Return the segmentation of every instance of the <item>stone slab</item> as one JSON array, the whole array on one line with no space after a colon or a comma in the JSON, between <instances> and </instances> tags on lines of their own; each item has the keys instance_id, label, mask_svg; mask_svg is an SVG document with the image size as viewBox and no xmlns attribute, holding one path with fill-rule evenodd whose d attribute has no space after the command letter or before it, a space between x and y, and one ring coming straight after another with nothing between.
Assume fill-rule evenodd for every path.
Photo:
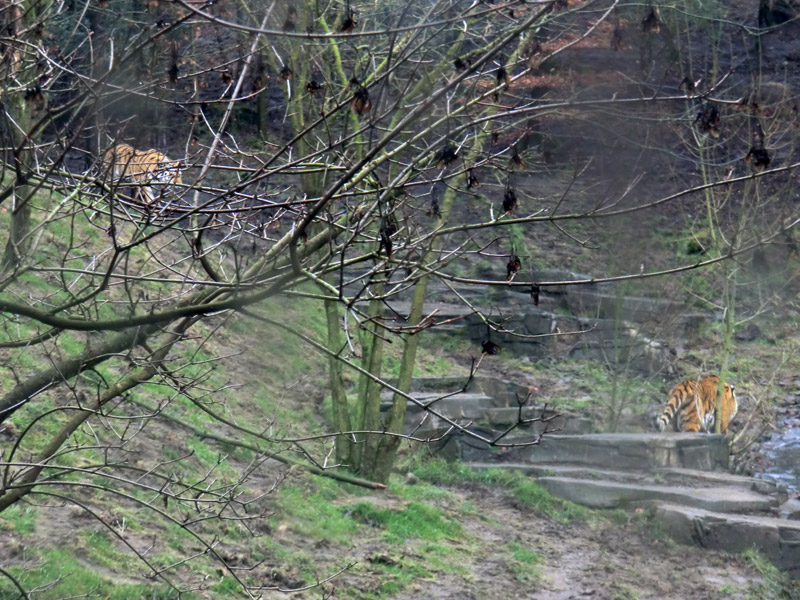
<instances>
[{"instance_id":1,"label":"stone slab","mask_svg":"<svg viewBox=\"0 0 800 600\"><path fill-rule=\"evenodd\" d=\"M423 399L422 402L446 417L454 419L482 420L485 416L487 409L492 406L494 401L491 397L475 395L470 397L466 395L458 395L446 398L433 402L434 398ZM414 420L418 422L420 415L430 412L416 403L408 401L407 406L407 420ZM381 410L388 410L391 405L391 400L381 401Z\"/></svg>"},{"instance_id":2,"label":"stone slab","mask_svg":"<svg viewBox=\"0 0 800 600\"><path fill-rule=\"evenodd\" d=\"M535 463L568 463L619 470L630 469L644 471L656 468L686 468L710 471L716 470L723 471L727 469L729 454L728 442L724 435L700 434L629 433L625 434L546 435L539 444L514 451L509 460L525 460Z\"/></svg>"},{"instance_id":3,"label":"stone slab","mask_svg":"<svg viewBox=\"0 0 800 600\"><path fill-rule=\"evenodd\" d=\"M789 572L794 577L800 576L800 522L769 517L725 514L671 503L663 503L656 506L655 517L669 533L672 538L681 543L699 545L703 547L738 553L755 547L780 568Z\"/></svg>"},{"instance_id":4,"label":"stone slab","mask_svg":"<svg viewBox=\"0 0 800 600\"><path fill-rule=\"evenodd\" d=\"M546 422L537 421L529 425L520 426L527 430L532 426L537 431L543 431L546 424L551 432L557 430L564 433L577 434L590 433L592 428L591 420L572 413L547 409L543 417L543 408L535 406L524 406L521 411L515 407L500 407L487 409L485 416L487 424L502 427L506 427L517 423L520 417L525 420L543 418L547 420Z\"/></svg>"},{"instance_id":5,"label":"stone slab","mask_svg":"<svg viewBox=\"0 0 800 600\"><path fill-rule=\"evenodd\" d=\"M619 483L632 482L653 485L662 485L666 483L688 487L721 487L742 489L777 497L774 501L777 505L782 501L780 491L774 483L757 478L715 471L709 472L690 469L668 468L644 472L629 470L625 471L570 464L548 463L507 463L475 462L467 464L472 468L483 469L500 467L519 470L530 476L537 477L552 476L594 480L605 480ZM796 506L800 512L800 500L794 500L795 504L786 503L787 510Z\"/></svg>"},{"instance_id":6,"label":"stone slab","mask_svg":"<svg viewBox=\"0 0 800 600\"><path fill-rule=\"evenodd\" d=\"M676 317L685 311L685 304L663 298L627 296L611 292L606 292L581 286L573 286L568 292L568 305L575 314L586 314L614 319L619 317L635 321L640 321L670 317Z\"/></svg>"},{"instance_id":7,"label":"stone slab","mask_svg":"<svg viewBox=\"0 0 800 600\"><path fill-rule=\"evenodd\" d=\"M800 520L800 499L794 498L790 498L780 505L777 510L779 518L784 519Z\"/></svg>"},{"instance_id":8,"label":"stone slab","mask_svg":"<svg viewBox=\"0 0 800 600\"><path fill-rule=\"evenodd\" d=\"M465 464L469 467L478 470L493 468L514 469L534 477L545 477L550 476L567 477L579 479L600 480L619 482L653 483L653 477L645 473L630 471L619 471L574 465L552 464L509 463L474 462Z\"/></svg>"},{"instance_id":9,"label":"stone slab","mask_svg":"<svg viewBox=\"0 0 800 600\"><path fill-rule=\"evenodd\" d=\"M531 310L510 317L503 322L504 331L492 331L491 340L500 346L502 352L513 355L518 354L530 356L544 356L553 343L553 339L550 334L556 329L556 319L552 314ZM478 345L487 338L486 323L477 315L471 315L465 319L469 338L474 344Z\"/></svg>"},{"instance_id":10,"label":"stone slab","mask_svg":"<svg viewBox=\"0 0 800 600\"><path fill-rule=\"evenodd\" d=\"M537 478L537 482L556 496L591 508L618 508L644 502L667 502L721 513L767 511L774 507L776 503L773 498L747 490L720 487L706 488L692 488L641 484L632 482L621 483L602 480L597 481L562 477L549 476Z\"/></svg>"},{"instance_id":11,"label":"stone slab","mask_svg":"<svg viewBox=\"0 0 800 600\"><path fill-rule=\"evenodd\" d=\"M433 402L436 404L449 400L457 400L461 402L467 402L484 403L488 406L494 405L494 399L482 393L478 392L454 393L454 394L427 392L412 392L411 396L417 400L424 403L428 403L440 398L439 402ZM394 393L389 390L384 390L381 393L381 401L391 401ZM409 401L410 405L415 403Z\"/></svg>"},{"instance_id":12,"label":"stone slab","mask_svg":"<svg viewBox=\"0 0 800 600\"><path fill-rule=\"evenodd\" d=\"M466 324L461 324L458 322L452 322L454 323L440 324L426 328L424 332L420 335L431 334L438 334L466 336Z\"/></svg>"},{"instance_id":13,"label":"stone slab","mask_svg":"<svg viewBox=\"0 0 800 600\"><path fill-rule=\"evenodd\" d=\"M437 393L442 394L462 391L482 394L494 397L505 395L513 399L515 392L523 397L527 391L526 387L520 384L494 377L484 377L478 376L471 379L467 375L462 376L426 377L413 377L411 384L412 393L418 392ZM388 379L389 383L396 385L397 379Z\"/></svg>"},{"instance_id":14,"label":"stone slab","mask_svg":"<svg viewBox=\"0 0 800 600\"><path fill-rule=\"evenodd\" d=\"M473 309L463 304L450 303L444 302L426 302L423 307L423 314L427 316L432 314L432 318L436 323L451 319L462 319L475 312ZM412 304L410 301L398 301L394 300L389 303L393 312L404 318L409 314Z\"/></svg>"},{"instance_id":15,"label":"stone slab","mask_svg":"<svg viewBox=\"0 0 800 600\"><path fill-rule=\"evenodd\" d=\"M758 478L724 472L712 472L693 469L666 468L654 470L654 473L659 474L666 482L681 484L734 487L751 490L762 494L773 495L780 493L779 487L773 482Z\"/></svg>"},{"instance_id":16,"label":"stone slab","mask_svg":"<svg viewBox=\"0 0 800 600\"><path fill-rule=\"evenodd\" d=\"M533 281L544 283L548 283L578 281L592 281L592 275L579 273L558 269L545 269L532 272L532 277ZM542 288L550 294L566 294L577 287L584 289L594 289L597 284L591 283L585 283L578 285L548 285Z\"/></svg>"}]
</instances>

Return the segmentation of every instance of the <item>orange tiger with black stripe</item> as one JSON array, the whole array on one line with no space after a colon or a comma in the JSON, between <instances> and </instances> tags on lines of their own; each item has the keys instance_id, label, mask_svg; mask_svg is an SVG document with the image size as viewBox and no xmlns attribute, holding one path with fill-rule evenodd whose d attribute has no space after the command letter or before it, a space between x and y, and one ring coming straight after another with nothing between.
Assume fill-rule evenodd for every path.
<instances>
[{"instance_id":1,"label":"orange tiger with black stripe","mask_svg":"<svg viewBox=\"0 0 800 600\"><path fill-rule=\"evenodd\" d=\"M138 184L146 202L152 203L158 195L151 183L178 185L182 185L181 168L183 164L179 161L173 161L155 149L150 149L145 151L137 150L125 143L120 143L109 148L104 155L104 161L116 181L126 179L133 183Z\"/></svg>"},{"instance_id":2,"label":"orange tiger with black stripe","mask_svg":"<svg viewBox=\"0 0 800 600\"><path fill-rule=\"evenodd\" d=\"M656 426L658 430L663 432L671 421L675 431L696 432L703 431L713 433L715 428L716 414L715 410L718 387L721 379L716 375L711 375L702 379L699 383L695 380L683 381L672 388L669 393L669 400L661 413L656 420ZM729 425L737 413L738 405L734 391L734 386L725 383L722 399L721 426L721 432L726 433Z\"/></svg>"}]
</instances>

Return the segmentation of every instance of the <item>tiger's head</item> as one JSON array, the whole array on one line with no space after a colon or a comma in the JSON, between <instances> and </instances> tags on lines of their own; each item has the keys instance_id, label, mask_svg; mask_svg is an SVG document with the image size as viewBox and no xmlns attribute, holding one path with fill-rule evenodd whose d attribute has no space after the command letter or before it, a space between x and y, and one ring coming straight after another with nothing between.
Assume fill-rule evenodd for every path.
<instances>
[{"instance_id":1,"label":"tiger's head","mask_svg":"<svg viewBox=\"0 0 800 600\"><path fill-rule=\"evenodd\" d=\"M170 160L164 155L159 153L161 158L152 170L152 180L160 183L174 185L183 185L181 172L184 166L183 161L178 160L174 161Z\"/></svg>"}]
</instances>

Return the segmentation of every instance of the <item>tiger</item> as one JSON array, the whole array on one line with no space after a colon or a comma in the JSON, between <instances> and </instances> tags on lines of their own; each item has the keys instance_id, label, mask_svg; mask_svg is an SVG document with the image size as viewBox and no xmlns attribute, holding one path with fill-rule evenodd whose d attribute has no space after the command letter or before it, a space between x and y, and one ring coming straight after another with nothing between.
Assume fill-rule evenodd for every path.
<instances>
[{"instance_id":1,"label":"tiger","mask_svg":"<svg viewBox=\"0 0 800 600\"><path fill-rule=\"evenodd\" d=\"M137 150L124 142L113 146L106 151L103 161L112 173L115 181L126 179L141 186L140 190L148 204L152 203L158 195L150 183L177 185L182 185L181 169L182 165L181 161L173 161L155 149L150 149L145 151Z\"/></svg>"},{"instance_id":2,"label":"tiger","mask_svg":"<svg viewBox=\"0 0 800 600\"><path fill-rule=\"evenodd\" d=\"M715 427L716 415L715 407L720 378L716 375L711 375L700 380L699 385L696 380L686 380L674 386L669 393L669 400L661 413L656 420L656 428L663 432L671 421L675 431L696 432L703 431L713 433ZM738 411L738 405L733 386L725 383L722 399L721 426L722 433L727 433L728 427Z\"/></svg>"}]
</instances>

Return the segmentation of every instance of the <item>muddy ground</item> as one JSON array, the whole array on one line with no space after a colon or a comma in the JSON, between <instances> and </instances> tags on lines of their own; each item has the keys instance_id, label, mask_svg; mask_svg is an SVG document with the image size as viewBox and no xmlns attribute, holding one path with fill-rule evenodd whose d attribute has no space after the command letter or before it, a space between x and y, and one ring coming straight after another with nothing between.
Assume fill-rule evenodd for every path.
<instances>
[{"instance_id":1,"label":"muddy ground","mask_svg":"<svg viewBox=\"0 0 800 600\"><path fill-rule=\"evenodd\" d=\"M496 489L470 486L449 488L451 495L439 505L456 515L467 535L449 543L470 547L458 552L463 572L454 573L429 566L432 576L417 578L408 587L390 597L406 600L429 598L470 600L526 598L537 600L630 600L637 599L684 600L750 598L762 585L760 577L743 557L674 544L665 533L652 526L644 512L602 514L595 522L562 524L518 504L510 494ZM344 552L360 561L336 580L336 598L361 598L363 594L377 593L386 576L382 570L371 565L391 561L402 568L403 561L420 556L415 551L421 542L407 543L404 549L384 544L368 537L355 540L349 550L328 546L321 547L293 534L290 528L282 533L282 540L296 547L308 546L324 562ZM541 558L534 564L523 565L513 560L510 547L521 547L536 553ZM397 498L388 493L368 498L377 505L397 506ZM475 507L474 513L467 516L459 509L465 502ZM320 598L320 590L304 592L302 598Z\"/></svg>"},{"instance_id":2,"label":"muddy ground","mask_svg":"<svg viewBox=\"0 0 800 600\"><path fill-rule=\"evenodd\" d=\"M527 598L535 600L645 600L704 600L750 598L762 587L761 576L740 556L676 545L662 532L652 526L644 513L602 515L588 523L561 524L519 504L506 492L479 486L449 488L450 494L438 504L458 520L467 535L443 542L458 556L459 571L426 564L427 575L414 578L395 593L380 592L388 580L384 565L391 565L400 573L407 562L419 563L420 539L399 546L380 541L381 530L367 531L345 545L310 539L296 531L291 521L277 526L268 534L272 543L314 556L316 574L322 580L339 569L344 558L352 567L320 587L288 595L285 591L264 590L264 598L364 598L387 597L406 600L425 598L469 600ZM27 541L29 551L44 547L68 547L82 528L96 526L86 519L76 520L58 510L39 522L39 527L50 531ZM289 589L305 585L297 572L281 562L268 559L251 572L266 585ZM4 566L28 563L18 541L5 534L0 537L0 554ZM114 569L92 565L97 573L123 584L146 581L133 573L121 574ZM390 492L363 498L378 506L399 508L404 502ZM539 557L529 564L515 562L509 548L523 548ZM466 502L475 508L467 516L461 509ZM200 597L215 598L215 593L207 589ZM47 523L61 522L62 527L47 528ZM258 536L250 541L260 546Z\"/></svg>"}]
</instances>

